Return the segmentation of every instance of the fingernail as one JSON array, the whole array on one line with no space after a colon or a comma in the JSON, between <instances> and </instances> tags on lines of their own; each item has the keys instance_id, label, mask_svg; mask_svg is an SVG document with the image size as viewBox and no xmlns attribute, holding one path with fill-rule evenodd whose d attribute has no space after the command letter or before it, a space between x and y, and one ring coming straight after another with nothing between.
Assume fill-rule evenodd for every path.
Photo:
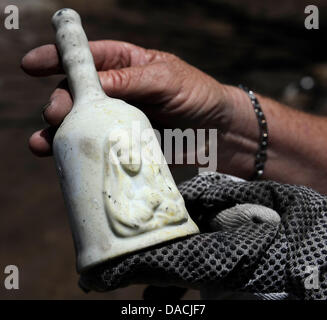
<instances>
[{"instance_id":1,"label":"fingernail","mask_svg":"<svg viewBox=\"0 0 327 320\"><path fill-rule=\"evenodd\" d=\"M47 123L47 121L45 119L44 114L49 107L50 107L52 103L51 101L49 102L45 105L42 107L41 112L41 117L43 121L43 122Z\"/></svg>"}]
</instances>

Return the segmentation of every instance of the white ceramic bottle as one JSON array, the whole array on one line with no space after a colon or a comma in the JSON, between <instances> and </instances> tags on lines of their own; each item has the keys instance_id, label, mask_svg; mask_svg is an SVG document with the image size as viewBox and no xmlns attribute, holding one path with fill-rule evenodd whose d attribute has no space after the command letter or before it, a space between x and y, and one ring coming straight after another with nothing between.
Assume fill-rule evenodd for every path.
<instances>
[{"instance_id":1,"label":"white ceramic bottle","mask_svg":"<svg viewBox=\"0 0 327 320\"><path fill-rule=\"evenodd\" d=\"M72 9L61 9L54 14L52 20L56 33L56 42L73 97L74 103L73 109L66 117L55 135L53 146L53 151L72 230L77 257L77 270L80 272L103 261L159 243L198 232L198 228L190 218L185 208L184 201L175 184L148 119L140 110L120 100L108 97L102 89L79 15ZM140 132L139 136L134 132Z\"/></svg>"}]
</instances>

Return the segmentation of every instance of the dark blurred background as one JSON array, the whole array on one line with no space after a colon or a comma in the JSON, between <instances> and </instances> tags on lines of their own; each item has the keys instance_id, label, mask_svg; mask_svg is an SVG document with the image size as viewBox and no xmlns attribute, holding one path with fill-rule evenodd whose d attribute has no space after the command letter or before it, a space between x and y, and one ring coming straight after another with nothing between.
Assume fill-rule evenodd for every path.
<instances>
[{"instance_id":1,"label":"dark blurred background","mask_svg":"<svg viewBox=\"0 0 327 320\"><path fill-rule=\"evenodd\" d=\"M1 149L0 188L0 275L0 299L140 299L144 286L133 286L104 294L94 293L85 294L77 286L78 277L76 273L73 245L63 202L52 159L37 159L28 150L27 143L29 136L36 130L44 126L40 116L42 106L47 103L48 97L61 77L43 78L29 78L20 69L20 60L27 51L37 46L54 42L54 35L50 21L52 14L62 7L72 7L81 14L86 32L90 40L109 39L124 40L146 47L172 52L221 81L231 84L243 83L247 86L296 108L322 115L327 115L327 58L325 49L327 18L327 1L279 0L140 0L0 0L0 145ZM16 264L20 271L20 289L8 291L3 287L5 265ZM4 8L11 3L17 5L20 11L20 30L6 30L3 23L5 19ZM304 7L310 4L318 5L320 30L306 30L304 26ZM178 182L196 173L191 170L174 169L173 174ZM200 297L196 291L189 291L185 297L191 299Z\"/></svg>"}]
</instances>

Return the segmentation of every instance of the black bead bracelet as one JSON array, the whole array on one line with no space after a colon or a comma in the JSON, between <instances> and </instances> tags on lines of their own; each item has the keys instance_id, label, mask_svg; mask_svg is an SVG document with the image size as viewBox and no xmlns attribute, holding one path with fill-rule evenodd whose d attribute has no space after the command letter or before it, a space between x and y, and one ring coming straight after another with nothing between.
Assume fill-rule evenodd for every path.
<instances>
[{"instance_id":1,"label":"black bead bracelet","mask_svg":"<svg viewBox=\"0 0 327 320\"><path fill-rule=\"evenodd\" d=\"M251 180L258 180L263 174L264 170L264 166L267 158L268 136L268 128L267 124L266 119L259 103L253 92L243 85L238 86L247 93L249 97L254 108L255 113L258 121L260 133L259 143L259 147L255 157L255 173L252 175Z\"/></svg>"}]
</instances>

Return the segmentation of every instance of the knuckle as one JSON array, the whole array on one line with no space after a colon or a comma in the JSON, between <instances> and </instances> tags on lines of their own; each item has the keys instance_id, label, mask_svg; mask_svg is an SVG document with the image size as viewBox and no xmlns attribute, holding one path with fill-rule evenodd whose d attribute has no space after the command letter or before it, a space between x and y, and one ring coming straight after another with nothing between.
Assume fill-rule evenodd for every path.
<instances>
[{"instance_id":1,"label":"knuckle","mask_svg":"<svg viewBox=\"0 0 327 320\"><path fill-rule=\"evenodd\" d=\"M112 84L112 89L122 89L128 87L130 79L130 78L127 73L123 70L110 70L109 73L109 77L111 78Z\"/></svg>"},{"instance_id":2,"label":"knuckle","mask_svg":"<svg viewBox=\"0 0 327 320\"><path fill-rule=\"evenodd\" d=\"M145 53L148 63L157 62L164 62L173 59L173 55L167 52L161 51L154 49L146 49L146 53Z\"/></svg>"}]
</instances>

